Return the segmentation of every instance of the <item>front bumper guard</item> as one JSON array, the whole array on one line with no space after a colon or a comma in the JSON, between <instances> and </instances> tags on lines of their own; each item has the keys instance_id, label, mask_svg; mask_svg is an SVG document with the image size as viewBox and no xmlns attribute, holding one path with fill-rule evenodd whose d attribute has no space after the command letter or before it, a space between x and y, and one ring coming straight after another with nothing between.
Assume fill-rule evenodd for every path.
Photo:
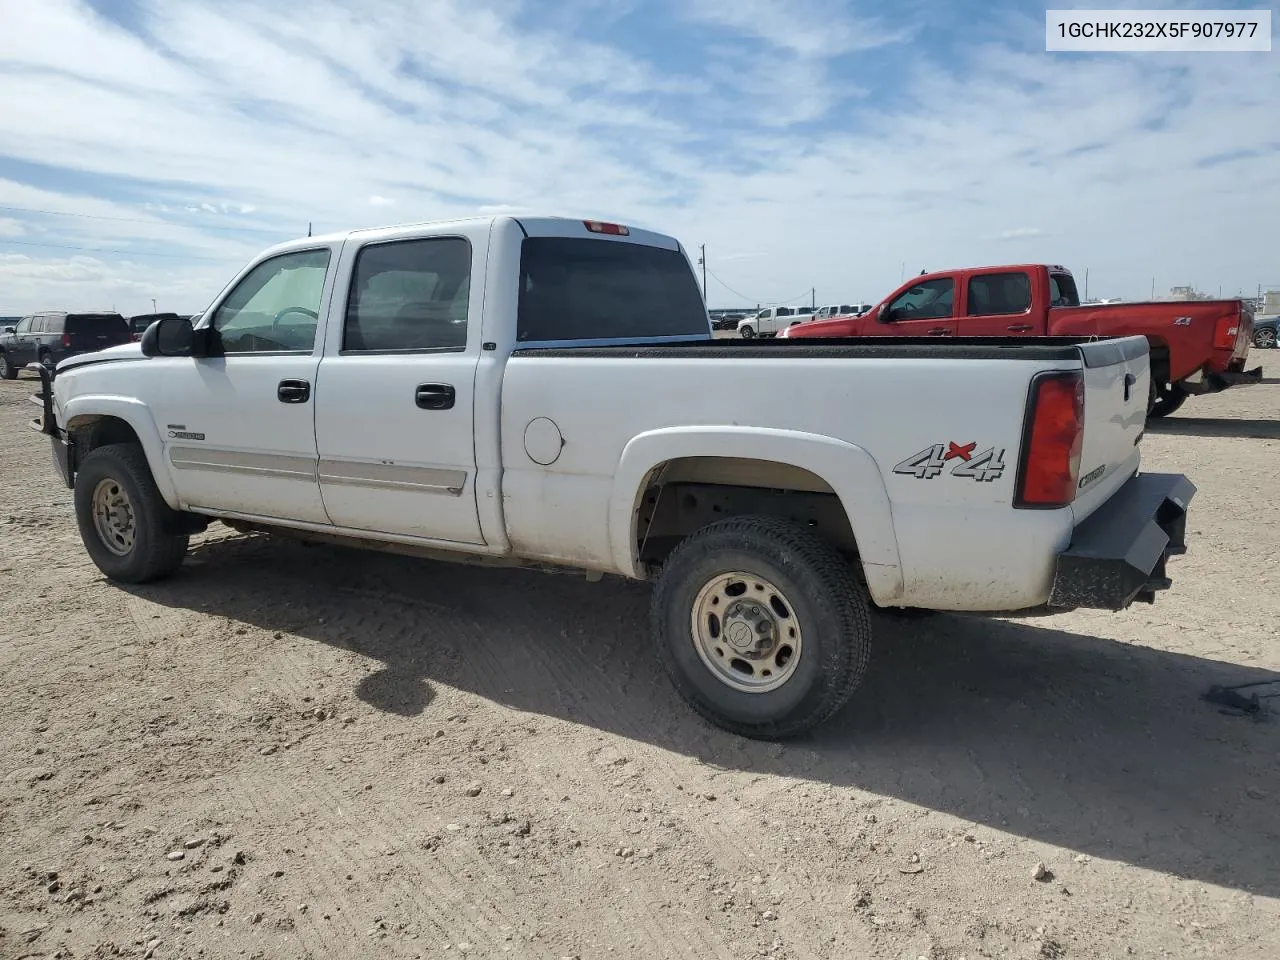
<instances>
[{"instance_id":1,"label":"front bumper guard","mask_svg":"<svg viewBox=\"0 0 1280 960\"><path fill-rule=\"evenodd\" d=\"M1156 592L1170 588L1172 582L1165 572L1168 557L1185 553L1186 510L1197 489L1185 476L1178 474L1142 474L1133 476L1108 501L1074 529L1070 546L1057 558L1049 607L1072 609L1082 607L1120 611L1137 601L1154 603Z\"/></svg>"}]
</instances>

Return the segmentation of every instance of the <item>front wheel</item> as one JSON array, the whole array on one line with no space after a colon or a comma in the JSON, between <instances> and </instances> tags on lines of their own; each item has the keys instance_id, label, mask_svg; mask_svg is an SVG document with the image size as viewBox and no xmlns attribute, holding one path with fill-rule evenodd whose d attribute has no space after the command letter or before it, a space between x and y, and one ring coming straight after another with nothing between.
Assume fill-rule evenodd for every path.
<instances>
[{"instance_id":1,"label":"front wheel","mask_svg":"<svg viewBox=\"0 0 1280 960\"><path fill-rule=\"evenodd\" d=\"M749 326L741 328L740 333L740 337L747 339L753 339L756 335L754 329Z\"/></svg>"},{"instance_id":2,"label":"front wheel","mask_svg":"<svg viewBox=\"0 0 1280 960\"><path fill-rule=\"evenodd\" d=\"M1276 348L1277 344L1277 329L1270 327L1265 327L1256 330L1254 336L1254 345L1259 348L1264 349Z\"/></svg>"},{"instance_id":3,"label":"front wheel","mask_svg":"<svg viewBox=\"0 0 1280 960\"><path fill-rule=\"evenodd\" d=\"M799 735L826 721L843 706L863 679L869 658L871 627L866 591L847 562L834 548L806 528L773 517L738 517L711 524L684 540L665 562L651 602L651 627L661 662L681 696L703 717L726 730L751 738L773 740Z\"/></svg>"},{"instance_id":4,"label":"front wheel","mask_svg":"<svg viewBox=\"0 0 1280 960\"><path fill-rule=\"evenodd\" d=\"M161 497L141 448L135 444L111 444L92 450L85 458L76 476L74 496L78 525L82 540L91 558L101 571L112 580L129 583L142 583L169 576L180 566L188 545L187 533L169 533L176 515Z\"/></svg>"},{"instance_id":5,"label":"front wheel","mask_svg":"<svg viewBox=\"0 0 1280 960\"><path fill-rule=\"evenodd\" d=\"M12 364L8 355L5 353L0 355L0 379L9 380L13 380L17 378L19 370L16 366Z\"/></svg>"},{"instance_id":6,"label":"front wheel","mask_svg":"<svg viewBox=\"0 0 1280 960\"><path fill-rule=\"evenodd\" d=\"M1175 384L1166 388L1156 389L1153 401L1149 407L1148 418L1153 419L1163 418L1173 413L1181 407L1190 395L1181 387Z\"/></svg>"}]
</instances>

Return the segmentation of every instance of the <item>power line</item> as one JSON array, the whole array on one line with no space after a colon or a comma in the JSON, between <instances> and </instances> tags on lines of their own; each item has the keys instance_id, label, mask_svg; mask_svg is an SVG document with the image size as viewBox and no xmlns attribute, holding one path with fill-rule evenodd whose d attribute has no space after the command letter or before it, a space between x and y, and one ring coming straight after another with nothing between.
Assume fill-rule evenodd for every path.
<instances>
[{"instance_id":1,"label":"power line","mask_svg":"<svg viewBox=\"0 0 1280 960\"><path fill-rule=\"evenodd\" d=\"M720 278L714 272L707 268L707 273L731 293L745 301L750 302L754 302L765 306L786 305L794 303L802 297L803 293L799 296L777 301L768 301L757 298L752 298L738 291L731 287Z\"/></svg>"},{"instance_id":2,"label":"power line","mask_svg":"<svg viewBox=\"0 0 1280 960\"><path fill-rule=\"evenodd\" d=\"M43 247L76 251L86 253L107 253L138 257L156 257L185 260L198 260L223 263L242 262L240 258L228 258L206 257L194 255L155 253L133 250L124 250L108 248L94 248L71 245L31 241L15 240L0 238L0 246L12 244L36 247Z\"/></svg>"},{"instance_id":3,"label":"power line","mask_svg":"<svg viewBox=\"0 0 1280 960\"><path fill-rule=\"evenodd\" d=\"M258 225L235 226L223 225L190 224L160 219L134 218L91 214L0 205L0 212L21 213L48 216L60 216L105 221L144 224L155 226L165 226L204 230L235 232L251 231L280 233L281 231Z\"/></svg>"}]
</instances>

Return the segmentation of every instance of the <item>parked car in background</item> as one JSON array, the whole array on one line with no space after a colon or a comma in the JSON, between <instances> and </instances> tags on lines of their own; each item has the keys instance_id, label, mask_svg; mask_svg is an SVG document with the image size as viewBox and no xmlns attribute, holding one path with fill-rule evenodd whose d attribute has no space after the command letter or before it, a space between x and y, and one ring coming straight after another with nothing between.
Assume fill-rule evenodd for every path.
<instances>
[{"instance_id":1,"label":"parked car in background","mask_svg":"<svg viewBox=\"0 0 1280 960\"><path fill-rule=\"evenodd\" d=\"M1179 408L1189 395L1217 392L1231 386L1258 383L1262 367L1247 372L1244 367L1253 336L1253 313L1241 299L1186 301L1131 302L1081 305L1073 276L1064 266L1036 264L983 267L933 273L913 278L863 316L815 322L783 332L784 337L909 336L1088 336L1111 337L1143 335L1150 344L1151 379L1149 416L1164 417Z\"/></svg>"},{"instance_id":2,"label":"parked car in background","mask_svg":"<svg viewBox=\"0 0 1280 960\"><path fill-rule=\"evenodd\" d=\"M714 312L710 314L711 326L713 330L726 330L735 329L739 323L746 315L740 312L732 312L726 313Z\"/></svg>"},{"instance_id":3,"label":"parked car in background","mask_svg":"<svg viewBox=\"0 0 1280 960\"><path fill-rule=\"evenodd\" d=\"M771 307L762 310L740 321L737 326L738 333L742 338L750 339L761 336L772 337L789 326L809 322L814 318L811 308L799 307Z\"/></svg>"},{"instance_id":4,"label":"parked car in background","mask_svg":"<svg viewBox=\"0 0 1280 960\"><path fill-rule=\"evenodd\" d=\"M128 320L133 340L138 342L149 325L157 320L169 318L177 318L182 315L170 312L131 316Z\"/></svg>"},{"instance_id":5,"label":"parked car in background","mask_svg":"<svg viewBox=\"0 0 1280 960\"><path fill-rule=\"evenodd\" d=\"M870 309L873 305L862 303L855 304L827 305L818 308L813 315L813 321L833 318L839 316L858 316Z\"/></svg>"},{"instance_id":6,"label":"parked car in background","mask_svg":"<svg viewBox=\"0 0 1280 960\"><path fill-rule=\"evenodd\" d=\"M1277 347L1277 324L1280 319L1280 315L1270 315L1263 317L1256 317L1254 322L1253 339L1254 346L1263 349L1273 349Z\"/></svg>"},{"instance_id":7,"label":"parked car in background","mask_svg":"<svg viewBox=\"0 0 1280 960\"><path fill-rule=\"evenodd\" d=\"M19 370L35 361L50 367L68 357L130 342L131 338L128 322L119 313L71 313L53 311L39 313L22 318L11 331L0 334L0 378L11 380L16 378Z\"/></svg>"}]
</instances>

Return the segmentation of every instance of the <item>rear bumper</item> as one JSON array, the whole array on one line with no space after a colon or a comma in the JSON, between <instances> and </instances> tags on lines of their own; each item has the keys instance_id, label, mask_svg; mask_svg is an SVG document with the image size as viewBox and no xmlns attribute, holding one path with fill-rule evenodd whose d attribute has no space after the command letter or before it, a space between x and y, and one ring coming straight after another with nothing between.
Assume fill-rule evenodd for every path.
<instances>
[{"instance_id":1,"label":"rear bumper","mask_svg":"<svg viewBox=\"0 0 1280 960\"><path fill-rule=\"evenodd\" d=\"M1216 393L1231 387L1252 385L1260 382L1262 378L1262 366L1249 370L1244 370L1244 358L1232 359L1225 369L1216 371L1208 370L1204 371L1202 376L1191 376L1179 384L1186 392L1199 395Z\"/></svg>"},{"instance_id":2,"label":"rear bumper","mask_svg":"<svg viewBox=\"0 0 1280 960\"><path fill-rule=\"evenodd\" d=\"M1108 500L1074 530L1069 548L1058 556L1048 606L1056 608L1089 608L1123 610L1135 601L1154 602L1156 592L1172 586L1165 569L1167 557L1185 552L1185 516L1197 488L1181 474L1143 474L1132 477Z\"/></svg>"}]
</instances>

